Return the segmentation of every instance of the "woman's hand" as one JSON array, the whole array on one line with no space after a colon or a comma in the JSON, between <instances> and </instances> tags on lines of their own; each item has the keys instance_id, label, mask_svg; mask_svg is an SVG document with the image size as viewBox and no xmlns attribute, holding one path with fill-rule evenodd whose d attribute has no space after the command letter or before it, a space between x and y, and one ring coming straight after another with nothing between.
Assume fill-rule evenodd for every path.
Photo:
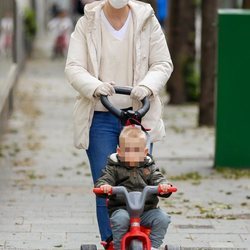
<instances>
[{"instance_id":1,"label":"woman's hand","mask_svg":"<svg viewBox=\"0 0 250 250\"><path fill-rule=\"evenodd\" d=\"M115 93L115 91L113 87L114 83L113 82L107 83L108 82L103 82L102 84L97 87L94 93L95 98L96 97L99 97L100 95L111 96Z\"/></svg>"},{"instance_id":2,"label":"woman's hand","mask_svg":"<svg viewBox=\"0 0 250 250\"><path fill-rule=\"evenodd\" d=\"M143 99L147 96L150 96L152 93L152 91L148 88L145 86L135 86L132 90L130 96L132 96L130 97L139 101Z\"/></svg>"}]
</instances>

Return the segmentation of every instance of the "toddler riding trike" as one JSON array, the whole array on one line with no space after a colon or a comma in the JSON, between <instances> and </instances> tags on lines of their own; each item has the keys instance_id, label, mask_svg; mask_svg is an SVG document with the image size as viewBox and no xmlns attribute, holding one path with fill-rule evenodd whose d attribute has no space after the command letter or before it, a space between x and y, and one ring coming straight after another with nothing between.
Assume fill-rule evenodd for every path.
<instances>
[{"instance_id":1,"label":"toddler riding trike","mask_svg":"<svg viewBox=\"0 0 250 250\"><path fill-rule=\"evenodd\" d=\"M130 217L130 226L129 230L122 239L121 246L121 250L129 249L136 250L151 250L151 244L149 236L150 234L150 229L148 228L141 227L140 222L140 217L144 211L145 201L153 195L160 195L175 192L177 189L173 187L169 187L165 192L160 187L156 186L146 186L142 192L128 192L125 187L119 186L112 188L109 194L104 194L103 190L99 188L95 188L94 191L96 194L103 195L115 195L123 198L126 204L127 210ZM120 119L123 126L134 124L142 127L142 130L147 131L141 124L141 119L146 113L149 109L149 99L145 97L142 101L142 106L139 110L135 111L129 108L125 110L115 109L109 101L107 96L101 96L101 100L103 104L109 111ZM115 91L116 93L121 94L130 95L131 91L131 88L117 88L116 86ZM92 250L97 249L96 245L82 245L80 250ZM113 250L114 248L112 242L103 242L104 249Z\"/></svg>"}]
</instances>

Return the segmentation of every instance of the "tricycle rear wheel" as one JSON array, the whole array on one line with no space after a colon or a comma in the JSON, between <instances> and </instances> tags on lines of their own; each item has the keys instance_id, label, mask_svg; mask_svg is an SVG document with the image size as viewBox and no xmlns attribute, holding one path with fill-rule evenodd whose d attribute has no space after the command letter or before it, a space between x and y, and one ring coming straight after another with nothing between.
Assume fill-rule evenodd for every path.
<instances>
[{"instance_id":1,"label":"tricycle rear wheel","mask_svg":"<svg viewBox=\"0 0 250 250\"><path fill-rule=\"evenodd\" d=\"M81 246L80 250L97 250L97 249L96 245L91 244L87 244L85 245L81 245Z\"/></svg>"},{"instance_id":2,"label":"tricycle rear wheel","mask_svg":"<svg viewBox=\"0 0 250 250\"><path fill-rule=\"evenodd\" d=\"M165 245L165 249L163 250L180 250L181 249L180 246L172 245Z\"/></svg>"}]
</instances>

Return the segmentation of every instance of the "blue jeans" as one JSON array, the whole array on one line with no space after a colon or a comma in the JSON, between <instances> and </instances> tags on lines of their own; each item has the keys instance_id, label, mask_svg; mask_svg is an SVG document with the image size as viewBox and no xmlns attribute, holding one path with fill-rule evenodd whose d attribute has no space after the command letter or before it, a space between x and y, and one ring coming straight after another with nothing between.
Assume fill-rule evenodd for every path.
<instances>
[{"instance_id":1,"label":"blue jeans","mask_svg":"<svg viewBox=\"0 0 250 250\"><path fill-rule=\"evenodd\" d=\"M90 164L92 174L93 182L95 183L97 179L101 176L102 170L106 165L108 156L116 151L117 146L119 142L119 137L122 127L120 120L110 113L108 112L99 112L97 110L94 114L91 127L90 129L89 140L90 141L88 151L87 149L87 154ZM106 199L96 197L96 204L97 218L102 241L103 240L106 240L112 233L110 226L109 218L107 209L106 204Z\"/></svg>"},{"instance_id":2,"label":"blue jeans","mask_svg":"<svg viewBox=\"0 0 250 250\"><path fill-rule=\"evenodd\" d=\"M111 154L116 152L117 145L119 144L119 136L121 131L123 127L119 119L113 115L109 112L103 112L95 111L92 122L89 135L89 147L87 151L86 150L89 161L93 180L94 184L101 175L102 171L106 165L107 161L107 157ZM106 240L112 233L110 226L109 218L107 209L106 204L106 199L96 197L96 204L97 218L99 229L101 236L101 240ZM150 153L152 153L153 144L151 142L150 147Z\"/></svg>"},{"instance_id":3,"label":"blue jeans","mask_svg":"<svg viewBox=\"0 0 250 250\"><path fill-rule=\"evenodd\" d=\"M141 215L141 225L146 227L151 228L150 238L152 247L159 248L163 242L163 240L167 231L168 226L171 221L170 216L162 210L158 208L146 211ZM130 219L129 215L127 211L123 209L119 209L112 213L110 220L113 233L114 246L115 250L120 250L121 240L128 230L130 225Z\"/></svg>"}]
</instances>

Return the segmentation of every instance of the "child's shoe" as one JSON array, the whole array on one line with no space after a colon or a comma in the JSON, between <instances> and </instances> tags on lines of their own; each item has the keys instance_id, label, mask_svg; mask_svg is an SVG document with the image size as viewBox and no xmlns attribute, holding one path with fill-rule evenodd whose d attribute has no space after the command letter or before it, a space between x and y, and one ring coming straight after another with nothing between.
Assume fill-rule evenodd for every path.
<instances>
[{"instance_id":1,"label":"child's shoe","mask_svg":"<svg viewBox=\"0 0 250 250\"><path fill-rule=\"evenodd\" d=\"M114 250L113 243L113 236L112 235L105 240L107 241L102 241L101 244L103 245L104 249L109 250Z\"/></svg>"}]
</instances>

